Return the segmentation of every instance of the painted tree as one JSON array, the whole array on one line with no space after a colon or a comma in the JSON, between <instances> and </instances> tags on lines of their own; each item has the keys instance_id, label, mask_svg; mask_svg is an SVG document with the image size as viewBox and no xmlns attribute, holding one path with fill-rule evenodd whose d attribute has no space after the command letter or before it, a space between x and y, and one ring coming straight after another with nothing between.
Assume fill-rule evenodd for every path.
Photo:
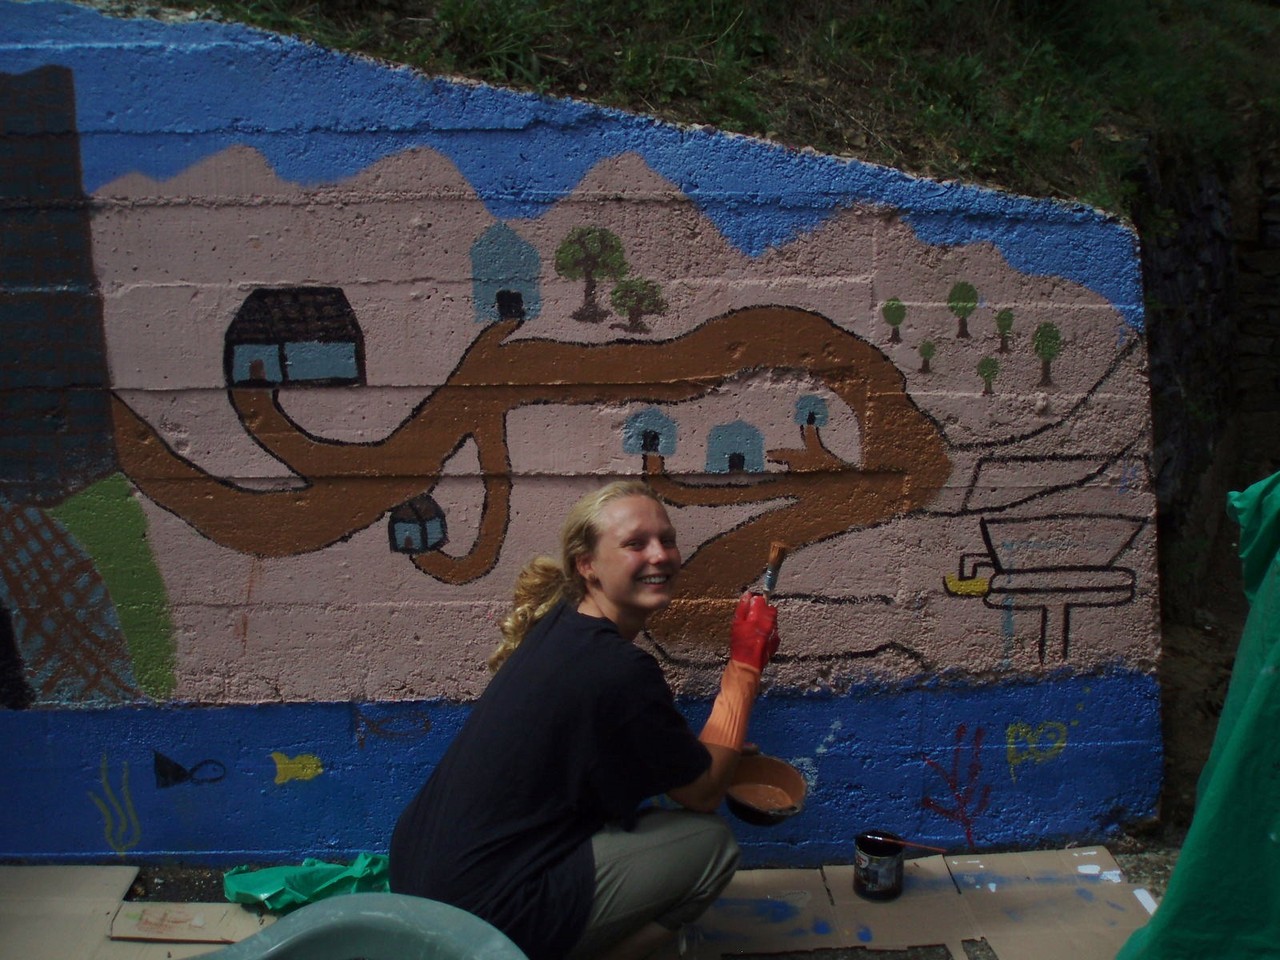
<instances>
[{"instance_id":1,"label":"painted tree","mask_svg":"<svg viewBox=\"0 0 1280 960\"><path fill-rule=\"evenodd\" d=\"M977 365L977 372L984 383L983 395L994 395L993 382L999 372L999 365L997 360L993 357L988 356L979 361Z\"/></svg>"},{"instance_id":2,"label":"painted tree","mask_svg":"<svg viewBox=\"0 0 1280 960\"><path fill-rule=\"evenodd\" d=\"M1001 310L996 314L995 321L1000 340L999 353L1009 353L1009 344L1008 339L1011 333L1013 325L1014 317L1012 310L1006 308Z\"/></svg>"},{"instance_id":3,"label":"painted tree","mask_svg":"<svg viewBox=\"0 0 1280 960\"><path fill-rule=\"evenodd\" d=\"M668 305L662 295L661 287L656 281L640 278L628 278L618 282L611 294L611 302L616 312L627 318L627 323L623 324L618 323L612 324L611 328L636 333L649 333L651 328L642 320L647 316L660 315L666 312Z\"/></svg>"},{"instance_id":4,"label":"painted tree","mask_svg":"<svg viewBox=\"0 0 1280 960\"><path fill-rule=\"evenodd\" d=\"M919 372L927 374L931 372L930 362L936 353L936 347L933 341L926 340L919 345L918 349L922 362Z\"/></svg>"},{"instance_id":5,"label":"painted tree","mask_svg":"<svg viewBox=\"0 0 1280 960\"><path fill-rule=\"evenodd\" d=\"M905 306L899 298L894 297L888 300L882 308L882 315L885 321L891 328L890 343L902 342L899 328L905 317L906 310Z\"/></svg>"},{"instance_id":6,"label":"painted tree","mask_svg":"<svg viewBox=\"0 0 1280 960\"><path fill-rule=\"evenodd\" d=\"M949 308L959 321L957 338L970 338L967 323L969 317L975 311L978 304L978 295L973 285L962 281L956 283L951 289L948 299Z\"/></svg>"},{"instance_id":7,"label":"painted tree","mask_svg":"<svg viewBox=\"0 0 1280 960\"><path fill-rule=\"evenodd\" d=\"M991 795L991 785L981 783L984 730L980 727L975 730L970 744L966 744L967 727L962 723L957 725L949 766L926 755L923 759L928 767L940 775L951 796L941 799L926 794L922 801L922 807L960 825L964 830L966 841L972 850L975 845L975 827L977 819L989 806Z\"/></svg>"},{"instance_id":8,"label":"painted tree","mask_svg":"<svg viewBox=\"0 0 1280 960\"><path fill-rule=\"evenodd\" d=\"M1033 350L1041 361L1041 386L1048 386L1053 384L1051 373L1051 364L1060 354L1062 346L1062 339L1060 330L1052 322L1046 322L1039 325L1034 332L1032 339Z\"/></svg>"},{"instance_id":9,"label":"painted tree","mask_svg":"<svg viewBox=\"0 0 1280 960\"><path fill-rule=\"evenodd\" d=\"M607 311L598 304L597 287L601 279L621 280L629 270L621 240L609 230L597 227L575 227L557 247L555 258L555 267L557 274L568 279L584 281L584 302L572 315L578 322L599 323L607 316Z\"/></svg>"}]
</instances>

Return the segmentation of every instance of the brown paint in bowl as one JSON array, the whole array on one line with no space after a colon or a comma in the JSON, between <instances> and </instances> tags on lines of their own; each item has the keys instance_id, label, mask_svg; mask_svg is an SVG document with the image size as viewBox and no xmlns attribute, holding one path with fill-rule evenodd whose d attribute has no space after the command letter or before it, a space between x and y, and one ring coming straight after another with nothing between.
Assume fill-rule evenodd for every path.
<instances>
[{"instance_id":1,"label":"brown paint in bowl","mask_svg":"<svg viewBox=\"0 0 1280 960\"><path fill-rule=\"evenodd\" d=\"M732 789L733 795L738 801L763 811L774 811L784 809L794 805L790 796L786 791L779 787L767 784L742 784Z\"/></svg>"},{"instance_id":2,"label":"brown paint in bowl","mask_svg":"<svg viewBox=\"0 0 1280 960\"><path fill-rule=\"evenodd\" d=\"M729 808L739 819L755 825L771 826L797 813L803 808L807 786L802 774L794 767L778 758L755 754L741 757L727 791L726 801Z\"/></svg>"}]
</instances>

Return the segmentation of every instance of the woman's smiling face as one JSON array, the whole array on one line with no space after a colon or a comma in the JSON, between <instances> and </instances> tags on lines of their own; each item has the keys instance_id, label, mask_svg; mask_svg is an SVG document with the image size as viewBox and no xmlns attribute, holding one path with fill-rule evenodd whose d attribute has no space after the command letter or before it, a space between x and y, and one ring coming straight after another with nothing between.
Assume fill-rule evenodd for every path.
<instances>
[{"instance_id":1,"label":"woman's smiling face","mask_svg":"<svg viewBox=\"0 0 1280 960\"><path fill-rule=\"evenodd\" d=\"M650 614L670 605L672 582L681 562L674 529L662 504L648 497L633 494L606 503L597 517L598 540L592 553L577 558L576 565L586 585L586 595L577 610L587 615L604 617L612 621L626 639L635 638Z\"/></svg>"}]
</instances>

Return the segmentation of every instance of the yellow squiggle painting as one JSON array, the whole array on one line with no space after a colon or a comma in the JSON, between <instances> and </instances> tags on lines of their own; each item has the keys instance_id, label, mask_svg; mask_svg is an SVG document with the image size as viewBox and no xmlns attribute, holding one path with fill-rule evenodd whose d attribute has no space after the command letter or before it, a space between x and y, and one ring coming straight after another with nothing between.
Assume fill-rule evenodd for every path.
<instances>
[{"instance_id":1,"label":"yellow squiggle painting","mask_svg":"<svg viewBox=\"0 0 1280 960\"><path fill-rule=\"evenodd\" d=\"M129 788L129 770L127 761L122 763L119 799L112 788L109 777L108 758L104 752L100 767L100 778L103 790L102 797L90 791L88 795L103 817L105 841L117 855L123 856L126 851L136 846L141 840L141 829Z\"/></svg>"}]
</instances>

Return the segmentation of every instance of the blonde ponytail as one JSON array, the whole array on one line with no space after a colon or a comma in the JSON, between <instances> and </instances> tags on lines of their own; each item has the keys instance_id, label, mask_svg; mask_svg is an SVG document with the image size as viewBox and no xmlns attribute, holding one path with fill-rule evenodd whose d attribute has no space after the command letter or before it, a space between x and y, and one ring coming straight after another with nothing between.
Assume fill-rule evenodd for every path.
<instances>
[{"instance_id":1,"label":"blonde ponytail","mask_svg":"<svg viewBox=\"0 0 1280 960\"><path fill-rule=\"evenodd\" d=\"M566 595L567 580L559 563L550 557L542 556L528 562L518 575L514 591L513 608L499 626L503 639L487 662L491 672L496 672L522 641L529 629Z\"/></svg>"}]
</instances>

